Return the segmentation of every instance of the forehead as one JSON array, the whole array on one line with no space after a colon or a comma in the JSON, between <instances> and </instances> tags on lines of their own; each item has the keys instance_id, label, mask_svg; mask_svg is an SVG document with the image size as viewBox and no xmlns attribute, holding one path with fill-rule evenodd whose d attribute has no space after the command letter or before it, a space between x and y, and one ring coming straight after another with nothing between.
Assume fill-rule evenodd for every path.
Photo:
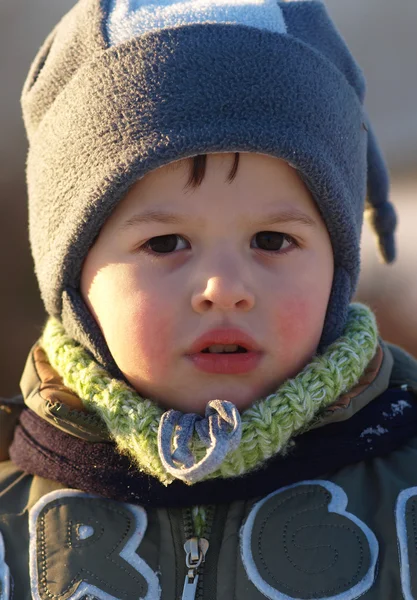
<instances>
[{"instance_id":1,"label":"forehead","mask_svg":"<svg viewBox=\"0 0 417 600\"><path fill-rule=\"evenodd\" d=\"M226 185L239 187L245 184L261 189L271 186L278 192L283 188L292 188L307 190L296 170L285 161L275 157L263 154L247 153L229 153L217 153L181 159L170 163L148 173L131 187L127 195L145 194L149 189L162 191L165 185L178 187L186 193L190 193L199 187ZM201 172L201 185L186 186L193 169ZM238 158L238 165L232 178L232 174Z\"/></svg>"},{"instance_id":2,"label":"forehead","mask_svg":"<svg viewBox=\"0 0 417 600\"><path fill-rule=\"evenodd\" d=\"M239 160L236 168L236 153L217 153L201 157L195 162L195 157L186 158L168 164L148 173L133 185L114 211L111 220L119 221L138 211L146 211L154 208L173 211L177 209L184 213L214 214L218 219L229 210L238 211L240 216L250 215L280 207L287 210L293 207L303 210L312 216L321 217L308 189L295 169L283 160L269 155L250 153L238 153ZM196 185L190 185L190 176L196 169L201 172Z\"/></svg>"}]
</instances>

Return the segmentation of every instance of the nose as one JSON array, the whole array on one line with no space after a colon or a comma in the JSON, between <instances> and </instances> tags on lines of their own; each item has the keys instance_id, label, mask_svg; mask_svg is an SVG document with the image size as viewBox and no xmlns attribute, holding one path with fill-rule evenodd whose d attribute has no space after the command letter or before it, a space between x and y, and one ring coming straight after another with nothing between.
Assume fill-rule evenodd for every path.
<instances>
[{"instance_id":1,"label":"nose","mask_svg":"<svg viewBox=\"0 0 417 600\"><path fill-rule=\"evenodd\" d=\"M239 269L224 262L216 268L212 270L212 273L203 277L200 281L199 289L195 290L192 295L192 307L194 311L201 314L211 310L227 311L238 310L246 312L252 309L255 303L255 296L253 292L244 277L240 274Z\"/></svg>"}]
</instances>

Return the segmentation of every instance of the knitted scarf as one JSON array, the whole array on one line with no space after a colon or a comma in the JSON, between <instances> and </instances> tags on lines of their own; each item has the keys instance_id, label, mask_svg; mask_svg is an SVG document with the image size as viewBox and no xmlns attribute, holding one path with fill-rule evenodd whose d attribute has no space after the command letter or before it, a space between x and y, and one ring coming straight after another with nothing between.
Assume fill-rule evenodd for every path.
<instances>
[{"instance_id":1,"label":"knitted scarf","mask_svg":"<svg viewBox=\"0 0 417 600\"><path fill-rule=\"evenodd\" d=\"M193 427L186 428L174 411L166 411L148 399L144 399L124 381L113 379L91 356L85 349L67 335L61 323L55 319L48 320L41 342L50 363L63 379L63 383L78 395L87 409L97 414L104 420L120 452L127 455L140 469L167 485L177 478L189 483L216 477L237 477L258 468L269 458L285 451L293 437L312 427L320 419L320 412L353 387L359 380L377 349L377 328L374 316L368 307L358 304L350 305L348 320L342 336L326 349L322 355L318 355L298 374L281 385L273 394L256 402L239 416L226 405L216 409L218 418L227 423L233 441L222 455L221 461L195 478L180 475L189 467L185 461L185 468L177 465L176 451L179 443L184 440L185 430L188 456L194 457L197 467L210 452L203 431L215 435L217 422L212 420L214 409L209 407L205 427L203 417L192 416ZM174 448L171 462L178 472L168 466L161 442L161 427L167 420L174 437L169 442ZM237 444L236 429L240 429Z\"/></svg>"}]
</instances>

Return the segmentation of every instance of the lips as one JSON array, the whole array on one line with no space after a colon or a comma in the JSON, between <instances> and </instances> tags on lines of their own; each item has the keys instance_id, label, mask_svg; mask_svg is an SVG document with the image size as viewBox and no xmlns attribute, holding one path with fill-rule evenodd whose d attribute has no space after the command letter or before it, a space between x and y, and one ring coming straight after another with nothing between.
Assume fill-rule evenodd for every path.
<instances>
[{"instance_id":1,"label":"lips","mask_svg":"<svg viewBox=\"0 0 417 600\"><path fill-rule=\"evenodd\" d=\"M247 334L236 328L228 328L226 329L216 329L210 331L198 338L191 348L188 357L196 368L201 371L213 374L236 375L243 375L255 369L262 358L263 353L259 345ZM205 353L204 350L213 345L233 345L243 347L247 352L237 353Z\"/></svg>"},{"instance_id":2,"label":"lips","mask_svg":"<svg viewBox=\"0 0 417 600\"><path fill-rule=\"evenodd\" d=\"M261 350L260 346L247 334L236 328L224 328L222 329L214 329L202 335L196 340L187 354L191 355L199 353L206 349L212 345L237 345L242 347L249 352L260 352Z\"/></svg>"}]
</instances>

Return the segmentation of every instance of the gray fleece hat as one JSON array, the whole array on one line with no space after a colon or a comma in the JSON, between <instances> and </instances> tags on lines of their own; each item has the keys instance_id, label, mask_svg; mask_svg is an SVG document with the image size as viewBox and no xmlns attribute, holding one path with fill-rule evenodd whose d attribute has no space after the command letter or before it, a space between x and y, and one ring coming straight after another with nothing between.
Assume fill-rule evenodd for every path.
<instances>
[{"instance_id":1,"label":"gray fleece hat","mask_svg":"<svg viewBox=\"0 0 417 600\"><path fill-rule=\"evenodd\" d=\"M356 288L360 259L360 239L365 203L384 261L394 260L395 213L388 199L388 173L363 106L365 87L363 76L320 1L227 0L80 0L50 34L34 61L23 90L22 102L29 143L27 170L31 243L40 290L47 312L61 320L68 331L114 374L120 375L99 329L79 293L81 265L103 224L130 186L147 172L178 159L213 152L258 152L283 159L296 168L312 193L327 226L333 246L335 268L333 285L321 341L321 349L339 337L346 322L348 306Z\"/></svg>"}]
</instances>

